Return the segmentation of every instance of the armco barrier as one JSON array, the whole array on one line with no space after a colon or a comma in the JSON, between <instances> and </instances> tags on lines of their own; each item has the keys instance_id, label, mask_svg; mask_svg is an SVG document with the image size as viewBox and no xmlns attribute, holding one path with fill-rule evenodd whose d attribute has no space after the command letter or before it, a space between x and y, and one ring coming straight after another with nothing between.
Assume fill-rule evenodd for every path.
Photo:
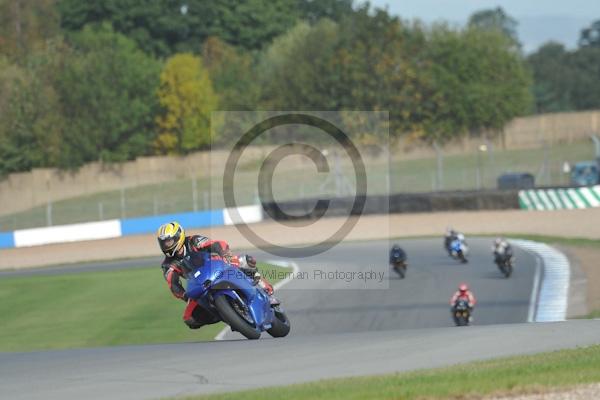
<instances>
[{"instance_id":1,"label":"armco barrier","mask_svg":"<svg viewBox=\"0 0 600 400\"><path fill-rule=\"evenodd\" d=\"M520 208L530 210L544 210L567 209L582 209L596 207L600 207L600 185L592 187L566 188L552 188L523 190L519 191L519 202Z\"/></svg>"},{"instance_id":2,"label":"armco barrier","mask_svg":"<svg viewBox=\"0 0 600 400\"><path fill-rule=\"evenodd\" d=\"M519 209L518 191L487 190L486 191L466 191L396 194L389 196L368 196L365 200L365 205L361 214L407 213L464 210L480 210ZM307 218L317 218L326 211L327 216L340 216L347 215L351 212L354 198L349 197L345 198L330 199L328 204L317 203L318 199L308 199L295 201L272 203L274 202L263 203L263 207L266 211L265 216L276 220L284 220L293 219L297 216L303 215Z\"/></svg>"},{"instance_id":3,"label":"armco barrier","mask_svg":"<svg viewBox=\"0 0 600 400\"><path fill-rule=\"evenodd\" d=\"M182 213L118 220L112 220L19 230L12 232L0 232L0 248L24 247L47 244L113 238L130 235L154 233L161 224L170 221L177 221L187 228L200 228L212 226L232 225L243 222L248 223L262 221L262 207L259 205L238 207L236 213L229 209Z\"/></svg>"},{"instance_id":4,"label":"armco barrier","mask_svg":"<svg viewBox=\"0 0 600 400\"><path fill-rule=\"evenodd\" d=\"M108 220L106 221L94 222L77 224L18 230L14 232L14 247L23 247L47 244L78 241L104 239L117 237L121 236L120 220Z\"/></svg>"}]
</instances>

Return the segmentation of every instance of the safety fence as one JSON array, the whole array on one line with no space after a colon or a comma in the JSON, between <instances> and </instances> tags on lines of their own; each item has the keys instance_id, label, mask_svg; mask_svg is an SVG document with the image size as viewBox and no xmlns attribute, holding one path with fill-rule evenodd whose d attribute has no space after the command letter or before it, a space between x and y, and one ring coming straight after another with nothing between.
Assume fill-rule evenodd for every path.
<instances>
[{"instance_id":1,"label":"safety fence","mask_svg":"<svg viewBox=\"0 0 600 400\"><path fill-rule=\"evenodd\" d=\"M592 187L570 188L548 188L516 191L512 190L452 191L425 193L408 193L385 196L380 195L366 196L363 207L359 211L352 209L356 199L348 197L331 199L326 203L311 199L237 207L235 212L229 208L194 212L172 213L146 217L105 220L101 221L16 230L11 232L0 232L0 248L22 247L56 243L115 238L125 236L152 233L164 222L175 220L190 228L197 228L259 222L265 219L281 220L302 218L311 219L352 214L379 214L447 211L515 209L536 210L577 209L600 207L600 185Z\"/></svg>"},{"instance_id":2,"label":"safety fence","mask_svg":"<svg viewBox=\"0 0 600 400\"><path fill-rule=\"evenodd\" d=\"M519 191L519 202L520 208L528 210L546 210L569 209L582 209L596 207L600 207L600 185L590 187L568 188L552 188L524 190Z\"/></svg>"}]
</instances>

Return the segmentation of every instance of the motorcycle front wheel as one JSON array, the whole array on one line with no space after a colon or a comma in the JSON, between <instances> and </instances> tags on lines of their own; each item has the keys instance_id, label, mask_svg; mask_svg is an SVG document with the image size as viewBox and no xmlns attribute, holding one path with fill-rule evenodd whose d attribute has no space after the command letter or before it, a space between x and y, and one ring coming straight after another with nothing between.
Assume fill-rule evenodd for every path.
<instances>
[{"instance_id":1,"label":"motorcycle front wheel","mask_svg":"<svg viewBox=\"0 0 600 400\"><path fill-rule=\"evenodd\" d=\"M271 336L276 338L280 337L284 337L288 335L291 329L290 322L285 313L278 308L280 307L274 307L273 310L275 314L275 318L270 329L266 330Z\"/></svg>"},{"instance_id":2,"label":"motorcycle front wheel","mask_svg":"<svg viewBox=\"0 0 600 400\"><path fill-rule=\"evenodd\" d=\"M258 339L261 335L261 331L254 326L250 321L249 313L245 312L241 306L233 299L228 296L222 295L215 299L214 304L222 319L230 326L233 331L238 331L244 336L249 339Z\"/></svg>"}]
</instances>

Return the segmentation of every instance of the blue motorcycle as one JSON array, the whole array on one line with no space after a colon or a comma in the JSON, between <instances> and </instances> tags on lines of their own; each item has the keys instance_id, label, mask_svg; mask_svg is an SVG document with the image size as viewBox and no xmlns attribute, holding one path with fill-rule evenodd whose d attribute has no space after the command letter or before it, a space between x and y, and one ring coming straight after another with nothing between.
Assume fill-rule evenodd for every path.
<instances>
[{"instance_id":1,"label":"blue motorcycle","mask_svg":"<svg viewBox=\"0 0 600 400\"><path fill-rule=\"evenodd\" d=\"M189 276L186 293L189 298L193 299L214 316L228 324L233 331L237 331L249 339L258 339L263 331L267 331L272 337L284 337L290 332L290 323L278 302L272 302L267 293L250 279L244 272L221 260L211 259L208 254L202 261L202 266L194 269Z\"/></svg>"},{"instance_id":2,"label":"blue motorcycle","mask_svg":"<svg viewBox=\"0 0 600 400\"><path fill-rule=\"evenodd\" d=\"M454 239L450 244L450 255L454 258L459 260L463 263L467 263L468 261L466 257L468 253L468 248L465 242L458 239Z\"/></svg>"}]
</instances>

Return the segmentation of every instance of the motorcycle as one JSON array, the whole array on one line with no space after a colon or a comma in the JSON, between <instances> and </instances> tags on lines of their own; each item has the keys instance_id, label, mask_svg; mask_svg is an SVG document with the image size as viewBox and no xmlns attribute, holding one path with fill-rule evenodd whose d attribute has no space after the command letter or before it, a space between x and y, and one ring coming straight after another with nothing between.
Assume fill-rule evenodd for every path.
<instances>
[{"instance_id":1,"label":"motorcycle","mask_svg":"<svg viewBox=\"0 0 600 400\"><path fill-rule=\"evenodd\" d=\"M449 251L451 256L455 259L459 260L463 263L467 263L468 261L466 257L468 253L468 246L462 240L456 239L450 243L450 247Z\"/></svg>"},{"instance_id":2,"label":"motorcycle","mask_svg":"<svg viewBox=\"0 0 600 400\"><path fill-rule=\"evenodd\" d=\"M506 278L509 278L512 273L513 269L513 257L508 255L496 255L495 262L500 271L503 273Z\"/></svg>"},{"instance_id":3,"label":"motorcycle","mask_svg":"<svg viewBox=\"0 0 600 400\"><path fill-rule=\"evenodd\" d=\"M400 250L396 252L393 248L390 257L390 264L395 272L399 274L400 279L404 279L406 275L407 265L406 259L406 255Z\"/></svg>"},{"instance_id":4,"label":"motorcycle","mask_svg":"<svg viewBox=\"0 0 600 400\"><path fill-rule=\"evenodd\" d=\"M469 305L467 300L463 299L459 299L456 303L452 309L452 313L454 321L457 326L468 326L470 322L470 310Z\"/></svg>"},{"instance_id":5,"label":"motorcycle","mask_svg":"<svg viewBox=\"0 0 600 400\"><path fill-rule=\"evenodd\" d=\"M400 261L393 262L392 265L393 270L397 273L398 273L401 279L404 279L406 275L407 266L406 261L402 260L398 260Z\"/></svg>"},{"instance_id":6,"label":"motorcycle","mask_svg":"<svg viewBox=\"0 0 600 400\"><path fill-rule=\"evenodd\" d=\"M201 267L195 269L190 275L186 291L187 296L197 302L215 317L228 324L233 331L237 331L249 339L258 339L264 330L274 337L285 337L290 331L290 322L278 301L272 301L268 294L251 280L244 272L219 259L212 259L206 254Z\"/></svg>"}]
</instances>

